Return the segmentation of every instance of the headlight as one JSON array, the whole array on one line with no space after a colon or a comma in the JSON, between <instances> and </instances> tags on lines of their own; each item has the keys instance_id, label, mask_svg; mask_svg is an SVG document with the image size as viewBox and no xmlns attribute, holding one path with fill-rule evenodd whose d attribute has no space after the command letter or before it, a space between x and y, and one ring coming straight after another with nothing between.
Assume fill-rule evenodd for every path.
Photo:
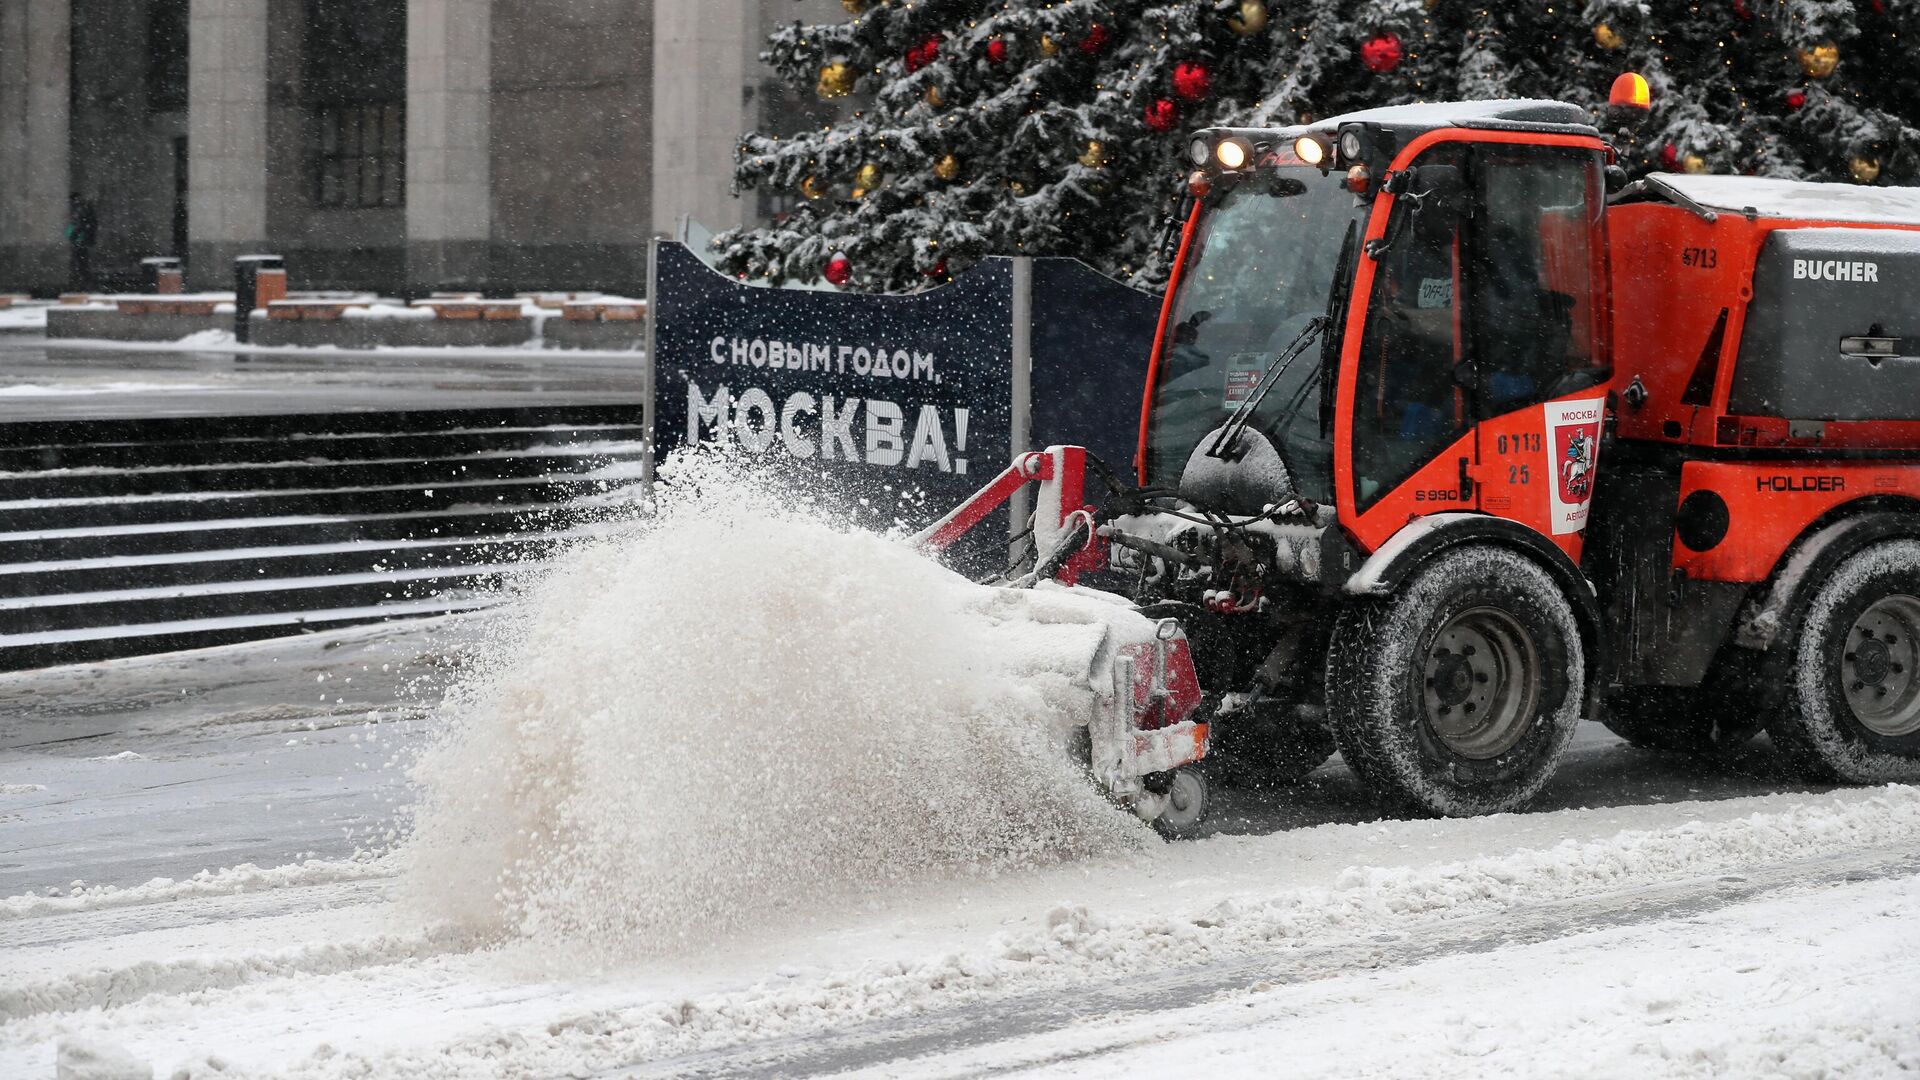
<instances>
[{"instance_id":1,"label":"headlight","mask_svg":"<svg viewBox=\"0 0 1920 1080\"><path fill-rule=\"evenodd\" d=\"M1212 155L1212 146L1207 138L1197 137L1190 142L1189 155L1192 163L1198 166L1204 166Z\"/></svg>"},{"instance_id":2,"label":"headlight","mask_svg":"<svg viewBox=\"0 0 1920 1080\"><path fill-rule=\"evenodd\" d=\"M1313 136L1302 136L1296 140L1294 147L1295 155L1305 164L1311 166L1318 166L1324 161L1326 154L1326 145Z\"/></svg>"},{"instance_id":3,"label":"headlight","mask_svg":"<svg viewBox=\"0 0 1920 1080\"><path fill-rule=\"evenodd\" d=\"M1357 130L1350 128L1340 134L1339 141L1339 150L1343 160L1349 163L1356 163L1361 161L1364 150L1362 140Z\"/></svg>"},{"instance_id":4,"label":"headlight","mask_svg":"<svg viewBox=\"0 0 1920 1080\"><path fill-rule=\"evenodd\" d=\"M1215 154L1221 166L1228 170L1238 170L1247 164L1249 155L1247 145L1236 139L1224 140L1215 147Z\"/></svg>"}]
</instances>

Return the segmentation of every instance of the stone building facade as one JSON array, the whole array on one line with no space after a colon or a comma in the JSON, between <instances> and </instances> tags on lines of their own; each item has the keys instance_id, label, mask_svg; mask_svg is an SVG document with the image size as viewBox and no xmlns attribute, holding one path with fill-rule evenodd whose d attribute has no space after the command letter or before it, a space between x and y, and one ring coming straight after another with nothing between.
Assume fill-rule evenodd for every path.
<instances>
[{"instance_id":1,"label":"stone building facade","mask_svg":"<svg viewBox=\"0 0 1920 1080\"><path fill-rule=\"evenodd\" d=\"M716 229L754 220L769 207L731 193L732 147L743 130L817 123L830 114L819 100L787 94L757 57L768 32L782 21L845 18L837 0L0 0L0 291L132 287L143 256L184 254L191 288L228 287L233 256L260 250L286 256L295 286L417 293L435 289L642 288L647 239L677 233L686 219Z\"/></svg>"}]
</instances>

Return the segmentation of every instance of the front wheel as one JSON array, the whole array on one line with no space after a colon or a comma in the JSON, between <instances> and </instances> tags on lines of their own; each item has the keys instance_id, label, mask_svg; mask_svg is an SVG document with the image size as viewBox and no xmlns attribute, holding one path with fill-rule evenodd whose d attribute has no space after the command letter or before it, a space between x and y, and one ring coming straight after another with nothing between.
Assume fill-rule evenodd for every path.
<instances>
[{"instance_id":1,"label":"front wheel","mask_svg":"<svg viewBox=\"0 0 1920 1080\"><path fill-rule=\"evenodd\" d=\"M1898 540L1872 546L1845 560L1815 594L1793 640L1783 644L1792 663L1785 700L1770 719L1768 730L1775 744L1788 759L1814 778L1860 783L1884 783L1920 779L1920 541Z\"/></svg>"},{"instance_id":2,"label":"front wheel","mask_svg":"<svg viewBox=\"0 0 1920 1080\"><path fill-rule=\"evenodd\" d=\"M1386 801L1437 815L1468 816L1512 810L1533 798L1549 779L1580 718L1585 672L1579 628L1570 604L1548 573L1532 561L1505 549L1476 545L1447 551L1419 570L1393 597L1349 605L1337 622L1328 673L1329 717L1343 756L1358 777Z\"/></svg>"}]
</instances>

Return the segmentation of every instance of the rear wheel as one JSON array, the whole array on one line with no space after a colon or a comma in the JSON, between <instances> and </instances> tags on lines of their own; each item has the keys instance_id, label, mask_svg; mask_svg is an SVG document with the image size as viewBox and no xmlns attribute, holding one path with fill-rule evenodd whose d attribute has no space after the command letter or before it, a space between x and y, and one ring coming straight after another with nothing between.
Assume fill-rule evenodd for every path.
<instances>
[{"instance_id":1,"label":"rear wheel","mask_svg":"<svg viewBox=\"0 0 1920 1080\"><path fill-rule=\"evenodd\" d=\"M1862 783L1920 780L1920 541L1900 540L1871 546L1844 561L1814 595L1795 638L1781 644L1792 661L1784 701L1771 718L1768 729L1776 745L1795 765L1816 778Z\"/></svg>"},{"instance_id":2,"label":"rear wheel","mask_svg":"<svg viewBox=\"0 0 1920 1080\"><path fill-rule=\"evenodd\" d=\"M1386 800L1435 814L1465 816L1513 810L1533 797L1548 780L1580 717L1585 659L1573 610L1551 577L1534 562L1504 549L1472 545L1444 553L1418 572L1390 599L1351 605L1342 614L1335 633L1328 678L1329 717L1343 756L1358 776Z\"/></svg>"}]
</instances>

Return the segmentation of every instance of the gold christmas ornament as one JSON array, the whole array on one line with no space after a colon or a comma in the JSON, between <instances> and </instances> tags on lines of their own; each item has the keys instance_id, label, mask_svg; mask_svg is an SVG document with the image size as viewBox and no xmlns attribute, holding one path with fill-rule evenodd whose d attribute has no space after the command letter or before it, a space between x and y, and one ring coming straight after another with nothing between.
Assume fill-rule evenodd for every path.
<instances>
[{"instance_id":1,"label":"gold christmas ornament","mask_svg":"<svg viewBox=\"0 0 1920 1080\"><path fill-rule=\"evenodd\" d=\"M1691 174L1704 174L1708 172L1708 164L1702 155L1689 153L1683 157L1681 165L1684 172Z\"/></svg>"},{"instance_id":2,"label":"gold christmas ornament","mask_svg":"<svg viewBox=\"0 0 1920 1080\"><path fill-rule=\"evenodd\" d=\"M1084 152L1079 156L1078 160L1081 165L1090 169L1104 168L1108 161L1107 152L1102 142L1095 140L1090 140L1086 145Z\"/></svg>"},{"instance_id":3,"label":"gold christmas ornament","mask_svg":"<svg viewBox=\"0 0 1920 1080\"><path fill-rule=\"evenodd\" d=\"M1607 23L1603 22L1596 25L1593 30L1593 35L1596 42L1603 50L1614 51L1620 49L1624 44L1624 40L1620 34Z\"/></svg>"},{"instance_id":4,"label":"gold christmas ornament","mask_svg":"<svg viewBox=\"0 0 1920 1080\"><path fill-rule=\"evenodd\" d=\"M933 167L934 176L943 181L951 181L958 177L960 170L959 160L953 154L946 154L939 159Z\"/></svg>"},{"instance_id":5,"label":"gold christmas ornament","mask_svg":"<svg viewBox=\"0 0 1920 1080\"><path fill-rule=\"evenodd\" d=\"M935 108L942 107L945 103L944 97L937 85L929 85L923 97L927 104Z\"/></svg>"},{"instance_id":6,"label":"gold christmas ornament","mask_svg":"<svg viewBox=\"0 0 1920 1080\"><path fill-rule=\"evenodd\" d=\"M1044 56L1051 57L1057 56L1060 50L1060 45L1049 35L1043 34L1040 40L1040 49Z\"/></svg>"},{"instance_id":7,"label":"gold christmas ornament","mask_svg":"<svg viewBox=\"0 0 1920 1080\"><path fill-rule=\"evenodd\" d=\"M824 193L823 189L817 177L809 174L800 181L799 190L803 197L811 201L821 198Z\"/></svg>"},{"instance_id":8,"label":"gold christmas ornament","mask_svg":"<svg viewBox=\"0 0 1920 1080\"><path fill-rule=\"evenodd\" d=\"M879 167L873 163L865 163L856 171L855 182L856 187L866 190L871 190L880 186L883 176Z\"/></svg>"},{"instance_id":9,"label":"gold christmas ornament","mask_svg":"<svg viewBox=\"0 0 1920 1080\"><path fill-rule=\"evenodd\" d=\"M825 100L847 96L853 91L857 78L852 65L837 61L821 67L816 87L817 95Z\"/></svg>"},{"instance_id":10,"label":"gold christmas ornament","mask_svg":"<svg viewBox=\"0 0 1920 1080\"><path fill-rule=\"evenodd\" d=\"M1423 0L1423 9L1429 12L1433 11L1437 6L1439 0Z\"/></svg>"},{"instance_id":11,"label":"gold christmas ornament","mask_svg":"<svg viewBox=\"0 0 1920 1080\"><path fill-rule=\"evenodd\" d=\"M1228 26L1235 33L1241 36L1253 36L1265 29L1268 23L1268 11L1265 3L1260 0L1241 0L1238 15L1227 18Z\"/></svg>"},{"instance_id":12,"label":"gold christmas ornament","mask_svg":"<svg viewBox=\"0 0 1920 1080\"><path fill-rule=\"evenodd\" d=\"M1870 184L1877 180L1882 168L1876 159L1855 156L1849 160L1849 171L1855 181L1862 184Z\"/></svg>"},{"instance_id":13,"label":"gold christmas ornament","mask_svg":"<svg viewBox=\"0 0 1920 1080\"><path fill-rule=\"evenodd\" d=\"M872 0L842 0L843 8L851 15L861 15L870 5Z\"/></svg>"},{"instance_id":14,"label":"gold christmas ornament","mask_svg":"<svg viewBox=\"0 0 1920 1080\"><path fill-rule=\"evenodd\" d=\"M1809 49L1801 49L1797 51L1798 60L1805 73L1812 78L1825 78L1832 75L1837 66L1840 56L1838 48L1834 43L1828 42Z\"/></svg>"}]
</instances>

